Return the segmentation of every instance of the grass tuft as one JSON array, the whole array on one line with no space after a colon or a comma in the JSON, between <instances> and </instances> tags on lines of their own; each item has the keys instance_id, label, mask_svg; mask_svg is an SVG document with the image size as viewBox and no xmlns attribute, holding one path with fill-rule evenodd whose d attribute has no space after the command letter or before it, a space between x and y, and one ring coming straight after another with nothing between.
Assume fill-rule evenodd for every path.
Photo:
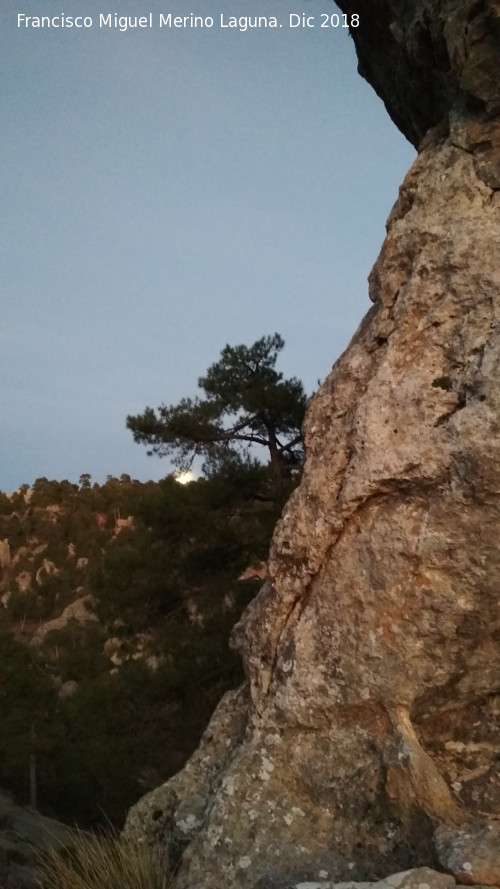
<instances>
[{"instance_id":1,"label":"grass tuft","mask_svg":"<svg viewBox=\"0 0 500 889\"><path fill-rule=\"evenodd\" d=\"M50 849L42 853L37 863L37 867L43 889L170 889L172 877L169 871L168 853L139 842L135 839L121 838L119 834L87 833L78 831L70 848Z\"/></svg>"}]
</instances>

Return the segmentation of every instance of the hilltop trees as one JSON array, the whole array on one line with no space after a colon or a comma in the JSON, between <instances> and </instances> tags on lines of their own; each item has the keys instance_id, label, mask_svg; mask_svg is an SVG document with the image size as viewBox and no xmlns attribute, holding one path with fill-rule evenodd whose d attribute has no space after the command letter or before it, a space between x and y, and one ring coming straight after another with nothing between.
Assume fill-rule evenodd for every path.
<instances>
[{"instance_id":1,"label":"hilltop trees","mask_svg":"<svg viewBox=\"0 0 500 889\"><path fill-rule=\"evenodd\" d=\"M104 485L93 484L89 473L82 473L78 485L41 478L12 497L0 497L0 540L7 540L11 557L0 578L0 784L24 800L37 796L41 808L87 827L106 819L120 825L125 811L139 795L178 771L192 752L221 694L243 680L241 662L227 644L231 628L257 590L278 508L299 478L290 470L302 462L301 424L307 400L301 382L284 378L275 365L285 343L277 333L248 346L227 347L199 381L200 396L128 419L129 429L155 453L172 455L183 469L198 454L204 461L205 476L183 487L172 474L157 483L132 481L128 475L110 476ZM49 624L86 596L87 619L78 610L62 624ZM268 458L259 463L255 458L259 451ZM249 565L259 570L247 577Z\"/></svg>"},{"instance_id":2,"label":"hilltop trees","mask_svg":"<svg viewBox=\"0 0 500 889\"><path fill-rule=\"evenodd\" d=\"M243 678L240 660L227 646L231 628L259 587L259 579L237 580L247 567L265 560L275 519L274 502L253 498L250 473L229 472L182 486L171 475L157 483L110 477L104 485L74 487L67 483L36 479L29 500L20 499L17 514L0 514L0 540L9 539L10 563L4 565L0 585L0 784L21 802L37 799L41 810L85 827L107 820L120 825L127 809L142 794L177 772L194 750L216 704L227 689L239 685ZM66 623L46 626L84 596L89 596L86 621L79 610ZM120 526L116 516L132 521ZM48 491L56 502L47 502Z\"/></svg>"},{"instance_id":3,"label":"hilltop trees","mask_svg":"<svg viewBox=\"0 0 500 889\"><path fill-rule=\"evenodd\" d=\"M175 464L182 469L188 468L199 454L205 458L204 469L210 474L224 466L237 464L251 466L252 462L250 450L254 445L267 449L276 493L280 490L288 468L302 464L303 450L301 429L307 401L302 383L296 378L285 379L275 368L278 356L284 346L283 338L277 333L262 338L249 347L242 345L224 347L219 360L208 368L206 375L197 380L204 396L183 399L176 405L161 405L156 411L148 406L141 415L127 417L127 426L133 433L135 441L148 445L150 454L173 456Z\"/></svg>"}]
</instances>

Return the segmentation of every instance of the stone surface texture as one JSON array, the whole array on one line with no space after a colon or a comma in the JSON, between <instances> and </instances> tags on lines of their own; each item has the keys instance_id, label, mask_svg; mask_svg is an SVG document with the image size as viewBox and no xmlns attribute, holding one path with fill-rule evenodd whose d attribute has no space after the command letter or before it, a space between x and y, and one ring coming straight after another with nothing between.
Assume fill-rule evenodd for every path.
<instances>
[{"instance_id":1,"label":"stone surface texture","mask_svg":"<svg viewBox=\"0 0 500 889\"><path fill-rule=\"evenodd\" d=\"M39 814L35 809L15 805L10 796L0 790L0 889L41 889L36 870L36 855L49 847L59 848L71 843L73 832L69 827Z\"/></svg>"},{"instance_id":2,"label":"stone surface texture","mask_svg":"<svg viewBox=\"0 0 500 889\"><path fill-rule=\"evenodd\" d=\"M387 236L368 283L373 306L311 404L305 426L307 458L302 481L286 507L273 539L267 582L234 631L234 644L243 655L251 700L246 710L241 696L226 697L208 731L209 739L181 775L156 792L165 803L155 807L154 794L135 806L127 828L150 837L177 833L184 822L184 849L176 881L176 889L211 889L376 879L397 869L437 864L433 830L443 824L458 837L468 821L492 823L500 808L500 279L500 0L339 0L343 11L360 14L361 27L353 30L362 72L384 98L391 117L421 151L403 183L387 224ZM472 880L489 882L493 867L478 869ZM237 728L225 738L216 734L233 719ZM456 870L463 883L468 869Z\"/></svg>"},{"instance_id":3,"label":"stone surface texture","mask_svg":"<svg viewBox=\"0 0 500 889\"><path fill-rule=\"evenodd\" d=\"M491 886L500 886L500 823L490 822L471 822L460 829L452 828L442 824L436 831L436 844L439 862L447 870L452 872L461 884L481 884Z\"/></svg>"},{"instance_id":4,"label":"stone surface texture","mask_svg":"<svg viewBox=\"0 0 500 889\"><path fill-rule=\"evenodd\" d=\"M359 60L358 71L370 83L384 102L390 116L399 128L415 146L453 110L461 113L468 108L493 119L500 111L498 78L500 9L498 0L337 0L337 5L348 15L359 14L359 26L351 29Z\"/></svg>"},{"instance_id":5,"label":"stone surface texture","mask_svg":"<svg viewBox=\"0 0 500 889\"><path fill-rule=\"evenodd\" d=\"M281 884L279 888L275 883L274 889L452 889L456 885L454 877L447 874L443 874L428 868L424 867L393 874L382 880L371 882L362 882L348 881L337 883L323 880L311 882ZM262 883L253 889L266 889Z\"/></svg>"}]
</instances>

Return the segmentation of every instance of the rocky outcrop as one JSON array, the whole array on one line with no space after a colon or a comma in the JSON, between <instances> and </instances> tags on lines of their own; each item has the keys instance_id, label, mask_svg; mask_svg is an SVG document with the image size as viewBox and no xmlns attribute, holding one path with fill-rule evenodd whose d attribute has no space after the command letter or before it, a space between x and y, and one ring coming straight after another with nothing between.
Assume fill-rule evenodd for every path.
<instances>
[{"instance_id":1,"label":"rocky outcrop","mask_svg":"<svg viewBox=\"0 0 500 889\"><path fill-rule=\"evenodd\" d=\"M80 623L92 622L97 623L98 619L95 613L91 609L95 606L96 601L92 595L88 594L76 599L67 606L62 612L60 616L51 620L41 624L34 634L31 640L31 645L37 645L41 644L47 635L51 632L62 630L72 621Z\"/></svg>"},{"instance_id":2,"label":"rocky outcrop","mask_svg":"<svg viewBox=\"0 0 500 889\"><path fill-rule=\"evenodd\" d=\"M230 763L235 751L243 740L247 723L250 700L247 688L242 688L225 694L216 710L197 750L184 769L165 784L149 793L129 813L125 833L129 836L137 836L152 844L169 842L173 860L178 859L188 843L196 837L206 817L208 804L220 786L222 775Z\"/></svg>"},{"instance_id":3,"label":"rocky outcrop","mask_svg":"<svg viewBox=\"0 0 500 889\"><path fill-rule=\"evenodd\" d=\"M0 889L40 889L40 882L37 877L36 866L37 855L50 847L57 848L70 844L74 834L70 828L52 819L44 817L34 809L15 805L10 796L0 790Z\"/></svg>"},{"instance_id":4,"label":"rocky outcrop","mask_svg":"<svg viewBox=\"0 0 500 889\"><path fill-rule=\"evenodd\" d=\"M243 740L226 739L231 754L220 760L221 739L192 764L183 793L172 803L172 782L135 808L126 829L152 835L155 821L174 834L180 817L192 826L177 877L177 889L255 888L303 881L369 880L402 868L438 864L435 841L443 868L456 870L443 848L459 849L468 824L476 838L486 837L500 806L500 549L500 33L499 0L360 0L341 0L341 9L360 15L360 28L353 30L362 72L381 94L394 120L420 150L387 223L387 237L369 280L372 308L311 404L305 427L307 459L302 483L292 497L275 532L267 582L234 631L234 643L244 658L251 696ZM487 868L471 864L470 881L498 885L498 867L486 851ZM468 871L463 862L456 871L461 883Z\"/></svg>"},{"instance_id":5,"label":"rocky outcrop","mask_svg":"<svg viewBox=\"0 0 500 889\"><path fill-rule=\"evenodd\" d=\"M11 557L10 548L8 540L0 540L0 571L9 568L11 563Z\"/></svg>"},{"instance_id":6,"label":"rocky outcrop","mask_svg":"<svg viewBox=\"0 0 500 889\"><path fill-rule=\"evenodd\" d=\"M500 13L498 0L351 0L337 0L337 4L348 16L357 15L359 26L350 28L359 59L358 72L366 78L382 99L391 118L415 147L437 126L446 131L445 121L451 112L461 114L469 111L478 119L494 119L500 112L498 77L500 30Z\"/></svg>"}]
</instances>

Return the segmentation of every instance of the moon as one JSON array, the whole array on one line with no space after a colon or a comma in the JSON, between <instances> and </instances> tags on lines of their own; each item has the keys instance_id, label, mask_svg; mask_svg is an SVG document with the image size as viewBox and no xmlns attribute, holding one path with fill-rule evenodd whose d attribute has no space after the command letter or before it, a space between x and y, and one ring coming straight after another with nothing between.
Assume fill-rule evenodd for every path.
<instances>
[{"instance_id":1,"label":"moon","mask_svg":"<svg viewBox=\"0 0 500 889\"><path fill-rule=\"evenodd\" d=\"M191 470L190 470L179 473L175 476L175 480L179 483L183 485L187 484L196 480L196 477Z\"/></svg>"}]
</instances>

